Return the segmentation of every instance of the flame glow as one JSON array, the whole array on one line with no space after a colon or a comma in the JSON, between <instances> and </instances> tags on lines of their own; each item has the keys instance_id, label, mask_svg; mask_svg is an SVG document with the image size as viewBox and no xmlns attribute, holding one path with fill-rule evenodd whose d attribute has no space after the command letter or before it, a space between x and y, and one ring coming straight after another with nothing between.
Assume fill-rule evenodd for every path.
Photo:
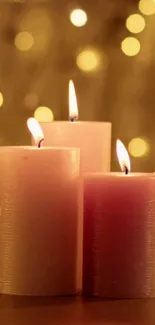
<instances>
[{"instance_id":1,"label":"flame glow","mask_svg":"<svg viewBox=\"0 0 155 325\"><path fill-rule=\"evenodd\" d=\"M69 116L70 120L77 120L78 118L78 109L76 96L75 89L72 79L71 81L70 79L69 84Z\"/></svg>"},{"instance_id":2,"label":"flame glow","mask_svg":"<svg viewBox=\"0 0 155 325\"><path fill-rule=\"evenodd\" d=\"M33 118L29 118L27 121L27 125L29 130L33 136L35 141L38 146L39 146L40 142L44 139L44 135L40 125L37 120Z\"/></svg>"},{"instance_id":3,"label":"flame glow","mask_svg":"<svg viewBox=\"0 0 155 325\"><path fill-rule=\"evenodd\" d=\"M123 172L126 167L129 172L131 168L130 164L130 160L129 155L125 147L121 141L119 140L117 140L116 145L116 150L119 163L122 170Z\"/></svg>"}]
</instances>

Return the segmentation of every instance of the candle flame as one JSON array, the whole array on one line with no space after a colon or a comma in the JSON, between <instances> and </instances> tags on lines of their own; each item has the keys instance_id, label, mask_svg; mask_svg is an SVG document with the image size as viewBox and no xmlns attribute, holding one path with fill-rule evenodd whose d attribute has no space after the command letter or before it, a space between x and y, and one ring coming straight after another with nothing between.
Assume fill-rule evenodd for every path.
<instances>
[{"instance_id":1,"label":"candle flame","mask_svg":"<svg viewBox=\"0 0 155 325\"><path fill-rule=\"evenodd\" d=\"M44 139L44 135L40 125L38 121L34 118L29 118L27 121L27 125L29 130L33 136L36 143L39 148L41 144L41 143Z\"/></svg>"},{"instance_id":2,"label":"candle flame","mask_svg":"<svg viewBox=\"0 0 155 325\"><path fill-rule=\"evenodd\" d=\"M69 117L71 121L74 121L78 119L78 109L76 96L74 84L72 80L70 80L69 83Z\"/></svg>"},{"instance_id":3,"label":"candle flame","mask_svg":"<svg viewBox=\"0 0 155 325\"><path fill-rule=\"evenodd\" d=\"M116 150L118 159L121 169L127 173L129 172L131 168L130 164L130 160L129 155L125 147L121 141L119 140L117 140L116 145Z\"/></svg>"}]
</instances>

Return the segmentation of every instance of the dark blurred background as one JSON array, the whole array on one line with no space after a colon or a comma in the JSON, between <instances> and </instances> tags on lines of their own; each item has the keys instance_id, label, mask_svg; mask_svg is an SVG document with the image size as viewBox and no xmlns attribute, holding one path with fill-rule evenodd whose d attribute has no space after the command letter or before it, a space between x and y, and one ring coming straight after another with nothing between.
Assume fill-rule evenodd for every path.
<instances>
[{"instance_id":1,"label":"dark blurred background","mask_svg":"<svg viewBox=\"0 0 155 325\"><path fill-rule=\"evenodd\" d=\"M27 118L34 115L39 121L62 120L68 120L68 85L69 79L73 79L75 85L79 110L79 119L87 121L112 121L113 134L112 165L113 170L119 169L115 155L115 138L120 138L128 148L131 158L132 171L155 171L155 23L155 2L151 0L93 0L0 0L0 145L20 145L30 143L30 137L26 125Z\"/></svg>"}]
</instances>

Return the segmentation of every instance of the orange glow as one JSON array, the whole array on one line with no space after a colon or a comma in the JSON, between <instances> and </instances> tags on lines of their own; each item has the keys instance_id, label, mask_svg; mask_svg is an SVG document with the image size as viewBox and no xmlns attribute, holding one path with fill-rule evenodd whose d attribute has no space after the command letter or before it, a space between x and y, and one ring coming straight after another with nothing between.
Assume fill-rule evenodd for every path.
<instances>
[{"instance_id":1,"label":"orange glow","mask_svg":"<svg viewBox=\"0 0 155 325\"><path fill-rule=\"evenodd\" d=\"M70 79L69 84L69 117L71 121L74 121L78 119L78 109L76 96L75 89L72 79L71 81Z\"/></svg>"},{"instance_id":2,"label":"orange glow","mask_svg":"<svg viewBox=\"0 0 155 325\"><path fill-rule=\"evenodd\" d=\"M33 136L35 141L38 146L39 148L42 141L43 139L44 141L44 135L40 125L37 120L33 118L29 118L27 121L27 125L29 130Z\"/></svg>"},{"instance_id":3,"label":"orange glow","mask_svg":"<svg viewBox=\"0 0 155 325\"><path fill-rule=\"evenodd\" d=\"M130 164L130 160L129 155L125 147L121 141L119 140L117 140L116 145L116 150L119 163L122 170L123 171L125 171L126 168L128 172L129 172L131 168Z\"/></svg>"}]
</instances>

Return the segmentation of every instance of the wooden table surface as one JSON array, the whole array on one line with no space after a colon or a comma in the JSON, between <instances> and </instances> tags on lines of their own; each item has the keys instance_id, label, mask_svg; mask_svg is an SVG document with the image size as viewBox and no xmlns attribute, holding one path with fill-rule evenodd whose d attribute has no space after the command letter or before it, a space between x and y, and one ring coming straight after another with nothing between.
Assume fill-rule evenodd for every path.
<instances>
[{"instance_id":1,"label":"wooden table surface","mask_svg":"<svg viewBox=\"0 0 155 325\"><path fill-rule=\"evenodd\" d=\"M3 294L0 298L0 325L87 325L114 325L118 324L123 325L129 325L133 324L140 325L155 325L155 299L145 300L119 300L115 301L99 300L88 301L77 298L63 298L54 300L50 298L34 298L3 296Z\"/></svg>"}]
</instances>

